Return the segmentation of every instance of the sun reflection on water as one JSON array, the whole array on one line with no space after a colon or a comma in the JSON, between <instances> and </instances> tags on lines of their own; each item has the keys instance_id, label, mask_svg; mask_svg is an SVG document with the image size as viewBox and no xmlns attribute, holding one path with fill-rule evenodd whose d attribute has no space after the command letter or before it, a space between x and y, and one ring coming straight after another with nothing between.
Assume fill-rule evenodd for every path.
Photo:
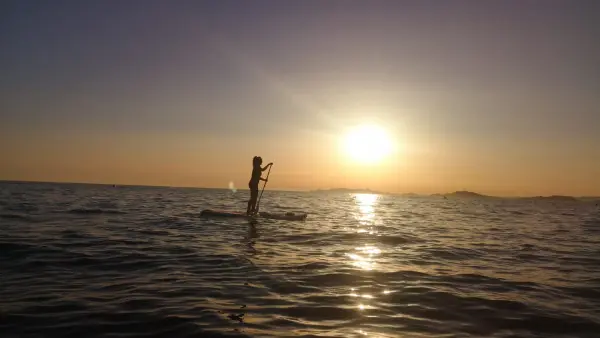
<instances>
[{"instance_id":1,"label":"sun reflection on water","mask_svg":"<svg viewBox=\"0 0 600 338\"><path fill-rule=\"evenodd\" d=\"M359 206L359 209L362 214L373 214L374 210L374 205L378 198L378 195L374 194L355 194L355 198Z\"/></svg>"},{"instance_id":2,"label":"sun reflection on water","mask_svg":"<svg viewBox=\"0 0 600 338\"><path fill-rule=\"evenodd\" d=\"M357 233L364 233L375 234L376 232L373 228L375 221L375 208L380 195L372 194L354 194L354 200L358 207L358 209L355 214L355 218L358 222L358 226Z\"/></svg>"},{"instance_id":3,"label":"sun reflection on water","mask_svg":"<svg viewBox=\"0 0 600 338\"><path fill-rule=\"evenodd\" d=\"M366 270L372 270L376 267L376 263L374 259L377 255L381 253L381 250L374 246L366 245L366 246L354 248L360 253L348 253L345 255L352 260L351 264L361 269Z\"/></svg>"},{"instance_id":4,"label":"sun reflection on water","mask_svg":"<svg viewBox=\"0 0 600 338\"><path fill-rule=\"evenodd\" d=\"M378 201L381 196L374 194L354 194L354 201L356 205L354 216L358 223L355 231L358 233L372 235L376 234L376 213ZM348 263L363 271L370 271L378 269L377 261L382 252L380 248L374 245L372 241L367 237L361 237L361 242L364 238L366 242L355 244L354 249L344 255L349 258ZM365 316L369 316L369 310L376 308L375 303L378 297L385 297L379 295L385 295L387 290L381 291L375 291L371 288L366 292L361 292L356 288L351 288L348 295L356 300L355 304L357 311L359 311ZM361 331L361 334L367 335L366 331Z\"/></svg>"},{"instance_id":5,"label":"sun reflection on water","mask_svg":"<svg viewBox=\"0 0 600 338\"><path fill-rule=\"evenodd\" d=\"M363 246L365 247L360 247L356 248L356 250L361 251L365 254L369 255L370 256L376 255L382 252L381 251L381 250L374 246Z\"/></svg>"}]
</instances>

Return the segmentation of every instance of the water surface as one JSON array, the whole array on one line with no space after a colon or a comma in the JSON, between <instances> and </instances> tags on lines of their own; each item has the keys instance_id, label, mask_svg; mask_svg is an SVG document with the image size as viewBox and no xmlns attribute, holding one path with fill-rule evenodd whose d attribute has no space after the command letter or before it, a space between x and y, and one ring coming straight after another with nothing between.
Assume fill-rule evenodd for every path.
<instances>
[{"instance_id":1,"label":"water surface","mask_svg":"<svg viewBox=\"0 0 600 338\"><path fill-rule=\"evenodd\" d=\"M260 206L263 211L308 211L306 222L263 220L254 225L242 219L208 219L198 216L202 208L245 210L248 191L137 187L118 187L95 185L14 183L5 182L0 184L0 336L7 337L482 337L597 337L600 332L600 211L594 202L563 202L499 199L491 200L425 198L361 194L331 194L266 191Z\"/></svg>"}]
</instances>

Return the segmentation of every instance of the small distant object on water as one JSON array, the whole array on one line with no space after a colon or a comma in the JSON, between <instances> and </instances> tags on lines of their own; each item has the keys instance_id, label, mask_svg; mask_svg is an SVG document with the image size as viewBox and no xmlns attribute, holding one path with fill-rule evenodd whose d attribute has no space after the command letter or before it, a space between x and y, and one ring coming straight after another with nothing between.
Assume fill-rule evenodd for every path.
<instances>
[{"instance_id":1,"label":"small distant object on water","mask_svg":"<svg viewBox=\"0 0 600 338\"><path fill-rule=\"evenodd\" d=\"M236 320L240 322L243 322L243 318L245 314L241 313L243 314L231 314L227 317L233 320Z\"/></svg>"}]
</instances>

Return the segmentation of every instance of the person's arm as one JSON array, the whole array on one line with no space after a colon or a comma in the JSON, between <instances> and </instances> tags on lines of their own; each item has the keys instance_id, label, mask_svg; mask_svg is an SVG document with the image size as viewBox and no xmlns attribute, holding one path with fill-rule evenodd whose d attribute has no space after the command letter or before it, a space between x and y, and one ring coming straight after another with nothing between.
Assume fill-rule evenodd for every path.
<instances>
[{"instance_id":1,"label":"person's arm","mask_svg":"<svg viewBox=\"0 0 600 338\"><path fill-rule=\"evenodd\" d=\"M260 180L267 182L268 180L264 178L261 177Z\"/></svg>"},{"instance_id":2,"label":"person's arm","mask_svg":"<svg viewBox=\"0 0 600 338\"><path fill-rule=\"evenodd\" d=\"M263 171L265 171L268 167L273 165L272 161L271 163L268 164L264 167L260 169Z\"/></svg>"}]
</instances>

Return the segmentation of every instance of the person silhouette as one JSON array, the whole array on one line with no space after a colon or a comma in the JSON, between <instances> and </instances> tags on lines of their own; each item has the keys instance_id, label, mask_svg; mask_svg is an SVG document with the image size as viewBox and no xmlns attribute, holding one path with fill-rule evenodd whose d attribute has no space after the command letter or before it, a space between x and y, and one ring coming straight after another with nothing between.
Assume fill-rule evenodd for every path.
<instances>
[{"instance_id":1,"label":"person silhouette","mask_svg":"<svg viewBox=\"0 0 600 338\"><path fill-rule=\"evenodd\" d=\"M247 210L246 215L252 215L256 213L256 205L258 196L259 184L260 180L267 182L268 180L261 177L262 172L274 164L272 162L268 164L264 167L261 167L262 163L262 158L258 156L254 156L252 163L253 163L253 168L251 178L249 182L250 194L250 198L248 202Z\"/></svg>"}]
</instances>

